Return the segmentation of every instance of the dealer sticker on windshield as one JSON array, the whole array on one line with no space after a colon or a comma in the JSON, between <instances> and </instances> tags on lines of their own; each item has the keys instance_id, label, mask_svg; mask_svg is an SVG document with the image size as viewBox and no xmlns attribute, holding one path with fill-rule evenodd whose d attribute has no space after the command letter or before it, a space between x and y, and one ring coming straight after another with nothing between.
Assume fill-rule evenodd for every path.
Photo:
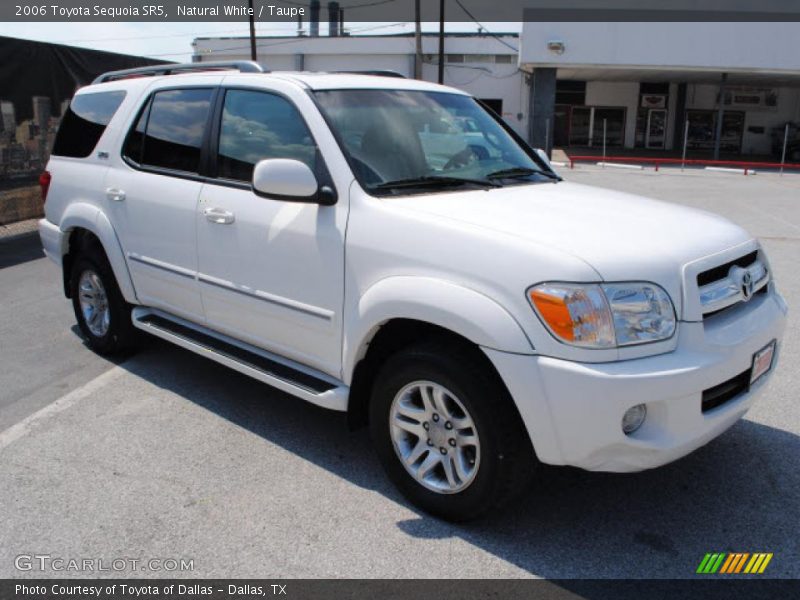
<instances>
[{"instance_id":1,"label":"dealer sticker on windshield","mask_svg":"<svg viewBox=\"0 0 800 600\"><path fill-rule=\"evenodd\" d=\"M776 343L774 340L765 347L754 354L751 375L751 385L758 380L769 371L772 365Z\"/></svg>"}]
</instances>

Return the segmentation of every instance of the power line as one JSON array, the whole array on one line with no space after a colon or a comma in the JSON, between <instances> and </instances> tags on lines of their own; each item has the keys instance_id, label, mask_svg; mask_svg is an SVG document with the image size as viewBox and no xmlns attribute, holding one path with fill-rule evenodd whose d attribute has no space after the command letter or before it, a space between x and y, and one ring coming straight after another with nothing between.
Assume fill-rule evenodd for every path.
<instances>
[{"instance_id":1,"label":"power line","mask_svg":"<svg viewBox=\"0 0 800 600\"><path fill-rule=\"evenodd\" d=\"M470 11L462 4L461 0L455 0L456 3L464 12L469 17L481 28L489 35L496 39L499 42L509 48L515 52L518 52L518 48L516 48L509 44L504 40L497 35L493 33L474 17Z\"/></svg>"},{"instance_id":2,"label":"power line","mask_svg":"<svg viewBox=\"0 0 800 600\"><path fill-rule=\"evenodd\" d=\"M305 42L312 38L308 36L297 36L277 42L264 44L258 41L257 48L264 48ZM350 31L357 33L360 32L369 31L398 26L403 26L409 24L406 22L398 22L384 25L354 29ZM222 52L240 50L245 50L249 49L249 41L247 46L243 46L239 45L230 47L213 49L213 52ZM185 55L187 51L179 52L155 54L149 54L148 57L160 57Z\"/></svg>"},{"instance_id":3,"label":"power line","mask_svg":"<svg viewBox=\"0 0 800 600\"><path fill-rule=\"evenodd\" d=\"M117 37L109 38L79 39L57 40L52 41L51 43L67 43L90 42L109 42L152 39L173 38L177 35L198 36L215 34L236 33L242 34L247 32L241 29L214 31L202 32L189 32L185 34L177 34L175 33L162 35L146 36ZM262 29L262 31L288 31L288 28L273 28L271 29Z\"/></svg>"}]
</instances>

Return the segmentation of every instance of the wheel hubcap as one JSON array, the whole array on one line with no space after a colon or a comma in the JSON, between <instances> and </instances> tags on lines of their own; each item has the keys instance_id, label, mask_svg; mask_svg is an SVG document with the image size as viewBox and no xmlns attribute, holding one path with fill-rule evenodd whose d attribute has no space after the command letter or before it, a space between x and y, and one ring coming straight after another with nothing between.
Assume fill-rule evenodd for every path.
<instances>
[{"instance_id":1,"label":"wheel hubcap","mask_svg":"<svg viewBox=\"0 0 800 600\"><path fill-rule=\"evenodd\" d=\"M79 282L79 302L84 321L91 333L97 337L103 337L108 331L110 323L110 313L106 291L99 276L93 271L87 270L81 274Z\"/></svg>"},{"instance_id":2,"label":"wheel hubcap","mask_svg":"<svg viewBox=\"0 0 800 600\"><path fill-rule=\"evenodd\" d=\"M435 492L447 494L460 492L472 483L478 470L480 458L480 446L477 429L470 415L461 401L443 386L429 381L417 381L402 388L393 400L390 413L390 432L395 451L406 470L418 483Z\"/></svg>"}]
</instances>

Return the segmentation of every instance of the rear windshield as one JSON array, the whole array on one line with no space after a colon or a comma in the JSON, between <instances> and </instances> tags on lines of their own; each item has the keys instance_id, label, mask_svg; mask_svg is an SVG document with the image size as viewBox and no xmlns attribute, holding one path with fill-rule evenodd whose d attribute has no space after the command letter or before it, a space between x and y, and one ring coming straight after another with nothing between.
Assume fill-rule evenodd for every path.
<instances>
[{"instance_id":1,"label":"rear windshield","mask_svg":"<svg viewBox=\"0 0 800 600\"><path fill-rule=\"evenodd\" d=\"M62 119L54 144L52 155L81 158L88 157L96 146L106 127L116 112L126 95L125 91L104 92L78 95L74 98Z\"/></svg>"}]
</instances>

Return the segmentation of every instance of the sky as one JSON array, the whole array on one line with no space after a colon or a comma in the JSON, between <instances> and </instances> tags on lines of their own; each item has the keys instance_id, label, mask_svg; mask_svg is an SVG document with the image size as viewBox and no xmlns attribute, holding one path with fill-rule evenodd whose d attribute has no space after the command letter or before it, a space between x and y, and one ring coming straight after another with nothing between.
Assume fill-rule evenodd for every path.
<instances>
[{"instance_id":1,"label":"sky","mask_svg":"<svg viewBox=\"0 0 800 600\"><path fill-rule=\"evenodd\" d=\"M201 22L165 23L106 22L102 23L77 22L59 23L0 23L0 35L109 51L179 62L190 62L192 53L191 42L196 37L233 36L249 36L249 24L245 21L240 25L230 22L205 23ZM354 34L371 34L413 32L414 23L345 23L345 29ZM257 36L290 35L295 34L296 24L292 22L280 23L267 22L257 24L256 30ZM519 31L521 23L487 23L489 30L495 32ZM452 22L447 24L446 31L474 31L478 27L472 23ZM423 23L423 31L438 31L438 23ZM321 23L320 32L327 32L327 23Z\"/></svg>"}]
</instances>

